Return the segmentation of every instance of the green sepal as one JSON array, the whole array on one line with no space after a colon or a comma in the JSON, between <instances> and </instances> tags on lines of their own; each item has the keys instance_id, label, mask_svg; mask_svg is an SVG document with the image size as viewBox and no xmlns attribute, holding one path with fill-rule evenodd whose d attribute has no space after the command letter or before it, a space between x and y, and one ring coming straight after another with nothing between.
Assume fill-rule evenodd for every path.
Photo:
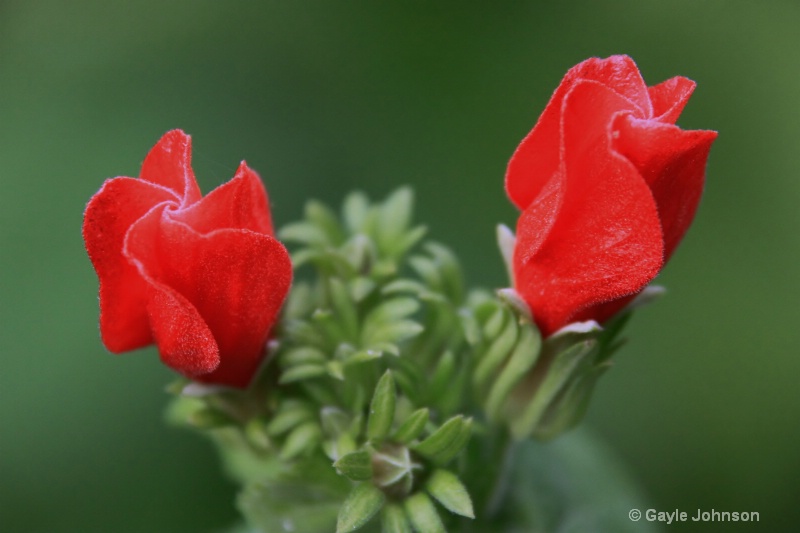
<instances>
[{"instance_id":1,"label":"green sepal","mask_svg":"<svg viewBox=\"0 0 800 533\"><path fill-rule=\"evenodd\" d=\"M267 425L266 428L267 434L273 437L279 436L287 432L300 424L313 419L315 415L313 410L309 405L304 402L296 401L287 401L282 404L277 413Z\"/></svg>"},{"instance_id":2,"label":"green sepal","mask_svg":"<svg viewBox=\"0 0 800 533\"><path fill-rule=\"evenodd\" d=\"M412 533L412 527L407 518L404 510L400 505L394 504L388 504L384 506L381 515L381 533Z\"/></svg>"},{"instance_id":3,"label":"green sepal","mask_svg":"<svg viewBox=\"0 0 800 533\"><path fill-rule=\"evenodd\" d=\"M536 431L536 427L553 407L558 396L581 372L590 370L584 367L591 363L598 342L592 338L574 344L557 354L546 370L546 374L538 385L521 396L527 399L521 413L511 420L511 430L515 438L520 439L532 434Z\"/></svg>"},{"instance_id":4,"label":"green sepal","mask_svg":"<svg viewBox=\"0 0 800 533\"><path fill-rule=\"evenodd\" d=\"M415 530L420 533L447 533L436 508L428 495L423 492L418 492L405 500L404 505L407 515Z\"/></svg>"},{"instance_id":5,"label":"green sepal","mask_svg":"<svg viewBox=\"0 0 800 533\"><path fill-rule=\"evenodd\" d=\"M330 374L327 365L317 364L302 364L300 365L291 367L281 373L279 380L279 384L283 385L299 381L315 378Z\"/></svg>"},{"instance_id":6,"label":"green sepal","mask_svg":"<svg viewBox=\"0 0 800 533\"><path fill-rule=\"evenodd\" d=\"M371 454L365 449L354 451L342 456L332 464L338 473L354 481L366 481L371 479L373 475L373 471L371 458Z\"/></svg>"},{"instance_id":7,"label":"green sepal","mask_svg":"<svg viewBox=\"0 0 800 533\"><path fill-rule=\"evenodd\" d=\"M516 244L516 237L512 230L503 224L499 224L496 229L496 235L498 247L505 265L509 279L512 285L514 285L513 260L513 254Z\"/></svg>"},{"instance_id":8,"label":"green sepal","mask_svg":"<svg viewBox=\"0 0 800 533\"><path fill-rule=\"evenodd\" d=\"M399 427L392 437L393 440L400 443L407 444L414 440L422 434L429 419L429 408L422 408L411 413L405 421Z\"/></svg>"},{"instance_id":9,"label":"green sepal","mask_svg":"<svg viewBox=\"0 0 800 533\"><path fill-rule=\"evenodd\" d=\"M412 447L417 453L437 464L445 464L455 457L464 447L468 441L471 434L472 419L465 419L463 415L457 415L447 421L432 434L418 444Z\"/></svg>"},{"instance_id":10,"label":"green sepal","mask_svg":"<svg viewBox=\"0 0 800 533\"><path fill-rule=\"evenodd\" d=\"M397 393L394 379L390 370L387 370L378 382L376 386L370 406L370 412L367 424L367 437L371 440L379 440L385 438L388 434L391 428L394 418Z\"/></svg>"},{"instance_id":11,"label":"green sepal","mask_svg":"<svg viewBox=\"0 0 800 533\"><path fill-rule=\"evenodd\" d=\"M540 354L541 338L538 330L531 324L523 324L515 347L509 356L498 376L492 383L488 397L485 403L484 408L489 419L497 419L508 396L516 384L521 381L536 362Z\"/></svg>"},{"instance_id":12,"label":"green sepal","mask_svg":"<svg viewBox=\"0 0 800 533\"><path fill-rule=\"evenodd\" d=\"M383 506L385 502L385 496L382 491L370 483L360 483L354 487L340 508L337 520L336 533L343 533L357 530L367 523Z\"/></svg>"},{"instance_id":13,"label":"green sepal","mask_svg":"<svg viewBox=\"0 0 800 533\"><path fill-rule=\"evenodd\" d=\"M315 421L309 421L298 426L289 433L283 446L279 454L279 458L284 461L289 461L309 452L318 445L322 437L322 432L319 424Z\"/></svg>"},{"instance_id":14,"label":"green sepal","mask_svg":"<svg viewBox=\"0 0 800 533\"><path fill-rule=\"evenodd\" d=\"M485 388L494 372L499 369L515 345L519 332L517 321L502 309L498 309L484 328L487 332L486 336L493 339L489 347L481 354L473 375L473 383L479 389Z\"/></svg>"},{"instance_id":15,"label":"green sepal","mask_svg":"<svg viewBox=\"0 0 800 533\"><path fill-rule=\"evenodd\" d=\"M463 484L455 474L446 470L436 469L431 475L425 485L427 492L448 510L456 514L473 519L475 518L471 499L466 489Z\"/></svg>"}]
</instances>

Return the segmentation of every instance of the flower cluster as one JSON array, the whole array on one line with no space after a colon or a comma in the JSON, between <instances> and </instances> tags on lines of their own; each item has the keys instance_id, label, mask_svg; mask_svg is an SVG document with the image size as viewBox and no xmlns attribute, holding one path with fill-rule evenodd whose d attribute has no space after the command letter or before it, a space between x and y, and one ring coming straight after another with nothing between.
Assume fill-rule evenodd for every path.
<instances>
[{"instance_id":1,"label":"flower cluster","mask_svg":"<svg viewBox=\"0 0 800 533\"><path fill-rule=\"evenodd\" d=\"M458 259L445 245L425 240L426 228L412 224L412 193L404 188L377 204L359 192L347 196L340 214L310 200L303 219L274 234L266 192L258 176L242 161L233 179L202 197L190 165L191 139L179 129L167 133L147 155L139 176L108 179L86 208L82 233L100 283L100 332L107 349L119 354L155 343L163 362L183 376L171 390L176 393L170 418L206 432L218 444L230 474L243 485L238 506L250 524L264 531L349 531L374 526L379 515L382 531L494 530L512 515L507 497L511 445L532 438L548 441L576 425L582 418L597 379L608 369L633 299L656 277L687 231L699 203L713 131L679 129L675 124L695 85L681 76L648 88L630 57L586 60L568 71L537 123L510 159L505 184L510 199L521 211L515 234L503 227L499 232L500 249L510 271L512 287L493 292L465 289ZM553 522L530 522L526 530L557 530ZM294 244L291 256L281 241Z\"/></svg>"}]
</instances>

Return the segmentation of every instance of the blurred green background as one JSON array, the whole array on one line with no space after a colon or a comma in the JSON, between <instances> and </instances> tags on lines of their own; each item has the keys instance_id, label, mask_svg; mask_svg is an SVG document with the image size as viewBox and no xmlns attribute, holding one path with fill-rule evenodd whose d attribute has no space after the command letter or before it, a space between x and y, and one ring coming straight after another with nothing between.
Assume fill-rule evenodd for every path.
<instances>
[{"instance_id":1,"label":"blurred green background","mask_svg":"<svg viewBox=\"0 0 800 533\"><path fill-rule=\"evenodd\" d=\"M706 193L693 229L659 280L670 292L660 303L638 314L628 331L631 341L597 390L587 424L626 461L656 509L759 511L760 524L682 523L664 528L671 531L796 531L800 522L800 406L799 377L800 229L800 5L794 2L658 1L457 3L405 2L36 1L0 0L0 355L0 530L4 532L212 532L234 521L233 486L222 477L212 447L198 436L163 425L164 387L171 377L152 349L121 357L109 355L98 340L96 278L83 249L80 232L83 205L107 177L137 174L144 155L165 131L179 126L194 136L195 171L205 192L230 178L242 158L259 171L268 186L278 226L299 217L305 199L315 196L335 205L354 187L379 197L401 184L412 183L418 195L418 219L428 223L433 237L451 244L464 260L472 283L498 288L506 282L493 237L496 222L514 223L515 214L502 189L504 166L519 140L531 127L567 68L590 56L626 53L634 57L650 85L680 73L696 80L699 87L679 122L683 127L717 129L721 134L709 161Z\"/></svg>"}]
</instances>

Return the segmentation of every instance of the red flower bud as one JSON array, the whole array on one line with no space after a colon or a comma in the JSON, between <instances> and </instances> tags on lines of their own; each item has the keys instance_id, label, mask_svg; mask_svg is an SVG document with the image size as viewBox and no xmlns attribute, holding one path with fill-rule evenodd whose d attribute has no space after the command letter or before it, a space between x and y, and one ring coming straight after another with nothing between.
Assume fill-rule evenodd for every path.
<instances>
[{"instance_id":1,"label":"red flower bud","mask_svg":"<svg viewBox=\"0 0 800 533\"><path fill-rule=\"evenodd\" d=\"M701 196L707 157L716 132L701 130L682 130L674 124L696 85L689 79L677 77L647 88L633 60L626 56L613 56L607 59L590 58L569 70L537 122L511 158L506 175L506 190L513 203L522 211L517 227L517 240L512 259L515 288L526 302L545 336L571 322L593 319L601 323L620 310L657 275L677 246L692 221Z\"/></svg>"},{"instance_id":2,"label":"red flower bud","mask_svg":"<svg viewBox=\"0 0 800 533\"><path fill-rule=\"evenodd\" d=\"M166 133L145 158L139 179L124 177L109 179L91 199L84 214L83 233L86 248L99 278L101 336L106 347L116 354L156 343L164 363L179 372L198 381L240 387L247 387L265 355L265 343L290 287L293 269L286 248L274 237L266 192L257 174L242 161L233 179L202 198L190 165L191 138L179 129Z\"/></svg>"}]
</instances>

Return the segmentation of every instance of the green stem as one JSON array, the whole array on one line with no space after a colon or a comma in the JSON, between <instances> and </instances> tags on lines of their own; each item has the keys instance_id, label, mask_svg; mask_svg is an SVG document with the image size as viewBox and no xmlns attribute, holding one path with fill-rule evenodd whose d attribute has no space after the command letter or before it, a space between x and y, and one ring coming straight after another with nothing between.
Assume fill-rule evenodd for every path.
<instances>
[{"instance_id":1,"label":"green stem","mask_svg":"<svg viewBox=\"0 0 800 533\"><path fill-rule=\"evenodd\" d=\"M496 450L502 452L496 456L496 460L501 464L494 480L494 484L487 500L485 511L485 516L489 519L497 515L504 503L511 483L511 477L513 472L514 458L518 443L515 439L511 438L510 433L506 430L502 430Z\"/></svg>"}]
</instances>

